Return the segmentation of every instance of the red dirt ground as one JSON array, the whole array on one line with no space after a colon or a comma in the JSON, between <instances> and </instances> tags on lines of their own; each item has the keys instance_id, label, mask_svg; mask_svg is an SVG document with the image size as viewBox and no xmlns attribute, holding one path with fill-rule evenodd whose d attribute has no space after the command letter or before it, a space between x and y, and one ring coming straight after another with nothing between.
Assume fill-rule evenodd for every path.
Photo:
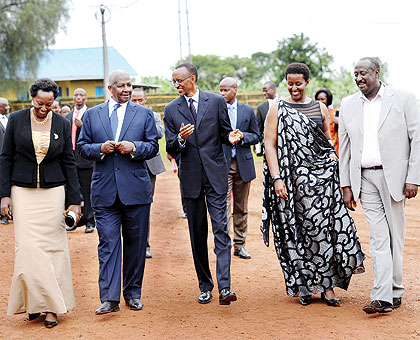
<instances>
[{"instance_id":1,"label":"red dirt ground","mask_svg":"<svg viewBox=\"0 0 420 340\"><path fill-rule=\"evenodd\" d=\"M249 210L249 231L247 248L252 255L252 260L243 260L232 256L232 290L237 293L238 301L229 306L219 306L216 297L209 305L201 305L196 302L199 292L190 249L187 221L181 218L181 208L178 177L169 171L158 176L154 203L152 207L151 240L153 257L146 264L143 293L144 311L135 312L122 305L119 312L97 317L93 312L100 305L98 287L97 233L85 234L82 227L68 234L77 307L65 315L59 315L59 326L47 330L43 325L43 318L32 322L24 321L27 315L6 316L8 295L13 269L13 224L0 226L1 261L0 266L0 339L212 339L309 339L313 340L324 339L420 339L420 296L417 291L420 286L420 198L407 201L407 225L404 267L404 282L406 289L402 307L388 314L368 316L360 308L368 302L373 279L372 267L369 254L365 264L367 270L365 274L354 276L348 292L336 288L336 293L343 303L341 308L328 307L317 297L312 305L304 307L299 304L297 299L286 296L283 276L273 246L266 248L259 230L262 185L261 178L261 163L257 163L258 178L252 183ZM353 214L365 251L368 255L368 228L359 206ZM209 242L211 269L215 273L215 256L212 251L213 241L210 233Z\"/></svg>"}]
</instances>

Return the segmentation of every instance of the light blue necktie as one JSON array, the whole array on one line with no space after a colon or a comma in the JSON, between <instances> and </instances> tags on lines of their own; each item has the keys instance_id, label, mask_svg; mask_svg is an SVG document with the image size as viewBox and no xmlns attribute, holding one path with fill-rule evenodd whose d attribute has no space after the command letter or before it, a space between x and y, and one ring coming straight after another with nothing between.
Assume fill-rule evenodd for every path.
<instances>
[{"instance_id":1,"label":"light blue necktie","mask_svg":"<svg viewBox=\"0 0 420 340\"><path fill-rule=\"evenodd\" d=\"M115 141L118 125L118 120L117 109L122 105L117 103L117 104L114 105L114 108L110 117L110 119L111 129L114 140Z\"/></svg>"},{"instance_id":2,"label":"light blue necktie","mask_svg":"<svg viewBox=\"0 0 420 340\"><path fill-rule=\"evenodd\" d=\"M228 104L228 112L232 129L236 129L236 119L234 107L233 105ZM231 148L232 153L232 157L233 159L236 155L236 146L235 146Z\"/></svg>"}]
</instances>

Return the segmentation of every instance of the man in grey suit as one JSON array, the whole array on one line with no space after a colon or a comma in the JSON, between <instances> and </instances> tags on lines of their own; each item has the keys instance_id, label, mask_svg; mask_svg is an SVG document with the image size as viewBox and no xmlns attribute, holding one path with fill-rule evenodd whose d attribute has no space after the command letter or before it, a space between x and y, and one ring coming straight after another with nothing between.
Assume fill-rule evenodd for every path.
<instances>
[{"instance_id":1,"label":"man in grey suit","mask_svg":"<svg viewBox=\"0 0 420 340\"><path fill-rule=\"evenodd\" d=\"M390 312L394 309L400 307L404 290L402 283L403 253L405 222L404 210L406 198L415 197L420 183L420 115L415 95L385 85L379 80L380 68L377 58L363 58L355 65L354 76L360 92L345 98L341 106L339 130L340 178L345 204L352 211L359 197L370 229L370 249L374 271L374 284L371 294L371 303L362 308L368 314Z\"/></svg>"},{"instance_id":2,"label":"man in grey suit","mask_svg":"<svg viewBox=\"0 0 420 340\"><path fill-rule=\"evenodd\" d=\"M278 97L276 95L276 85L273 81L269 81L264 84L262 89L264 96L267 100L257 106L257 115L256 113L257 122L260 133L260 142L255 148L255 152L257 156L263 156L263 150L262 146L264 133L265 122L270 105L274 102L278 101Z\"/></svg>"},{"instance_id":3,"label":"man in grey suit","mask_svg":"<svg viewBox=\"0 0 420 340\"><path fill-rule=\"evenodd\" d=\"M154 196L156 177L157 175L166 171L160 152L159 152L152 158L146 161L146 163L150 178L152 187L152 197ZM144 107L147 102L147 98L144 91L139 88L135 88L132 92L131 99L129 100ZM161 117L159 113L153 112L157 131L159 140L164 136L165 131L162 122ZM150 250L150 245L149 241L150 235L150 218L149 221L149 230L146 251L146 258L153 258Z\"/></svg>"},{"instance_id":4,"label":"man in grey suit","mask_svg":"<svg viewBox=\"0 0 420 340\"><path fill-rule=\"evenodd\" d=\"M8 100L5 98L0 97L0 152L2 147L5 132L8 120L8 115L10 107L9 104ZM9 220L7 216L2 216L1 219L1 224L8 224Z\"/></svg>"}]
</instances>

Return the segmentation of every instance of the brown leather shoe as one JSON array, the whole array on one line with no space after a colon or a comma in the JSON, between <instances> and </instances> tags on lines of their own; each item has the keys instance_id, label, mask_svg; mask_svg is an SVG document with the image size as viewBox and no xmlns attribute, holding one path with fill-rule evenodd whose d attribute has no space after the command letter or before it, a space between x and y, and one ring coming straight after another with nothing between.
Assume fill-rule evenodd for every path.
<instances>
[{"instance_id":1,"label":"brown leather shoe","mask_svg":"<svg viewBox=\"0 0 420 340\"><path fill-rule=\"evenodd\" d=\"M388 313L392 311L393 307L394 306L390 303L385 301L379 300L373 300L370 304L363 307L363 311L368 314L379 313Z\"/></svg>"},{"instance_id":2,"label":"brown leather shoe","mask_svg":"<svg viewBox=\"0 0 420 340\"><path fill-rule=\"evenodd\" d=\"M231 302L237 300L236 294L233 292L228 288L224 288L220 291L219 298L219 304L222 305L230 305Z\"/></svg>"}]
</instances>

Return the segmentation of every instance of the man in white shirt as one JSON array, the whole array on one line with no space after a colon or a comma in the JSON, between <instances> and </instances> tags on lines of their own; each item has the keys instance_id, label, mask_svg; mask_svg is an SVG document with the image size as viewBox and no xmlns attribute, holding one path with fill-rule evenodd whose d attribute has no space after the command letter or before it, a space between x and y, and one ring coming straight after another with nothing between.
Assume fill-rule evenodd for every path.
<instances>
[{"instance_id":1,"label":"man in white shirt","mask_svg":"<svg viewBox=\"0 0 420 340\"><path fill-rule=\"evenodd\" d=\"M354 76L360 92L345 98L341 106L339 130L340 178L345 203L350 210L354 210L359 197L370 229L370 250L374 271L374 284L371 294L371 303L362 308L368 314L390 312L394 309L400 307L404 290L402 283L403 253L405 222L404 210L406 198L415 197L420 183L420 115L415 95L385 85L379 80L380 66L377 58L363 58L355 65Z\"/></svg>"},{"instance_id":2,"label":"man in white shirt","mask_svg":"<svg viewBox=\"0 0 420 340\"><path fill-rule=\"evenodd\" d=\"M91 192L90 188L94 162L83 158L80 154L76 147L76 143L82 127L84 114L87 109L86 103L87 99L87 92L82 88L75 89L73 98L74 102L74 110L65 116L72 124L72 140L76 166L77 170L81 192L83 199L82 216L77 225L70 227L66 227L67 231L71 231L80 226L86 225L85 233L92 233L95 229L95 224L90 196Z\"/></svg>"},{"instance_id":3,"label":"man in white shirt","mask_svg":"<svg viewBox=\"0 0 420 340\"><path fill-rule=\"evenodd\" d=\"M7 126L9 109L10 109L9 103L7 99L5 98L0 97L0 152L2 147L6 126ZM1 224L8 224L9 222L8 217L6 216L1 216Z\"/></svg>"}]
</instances>

